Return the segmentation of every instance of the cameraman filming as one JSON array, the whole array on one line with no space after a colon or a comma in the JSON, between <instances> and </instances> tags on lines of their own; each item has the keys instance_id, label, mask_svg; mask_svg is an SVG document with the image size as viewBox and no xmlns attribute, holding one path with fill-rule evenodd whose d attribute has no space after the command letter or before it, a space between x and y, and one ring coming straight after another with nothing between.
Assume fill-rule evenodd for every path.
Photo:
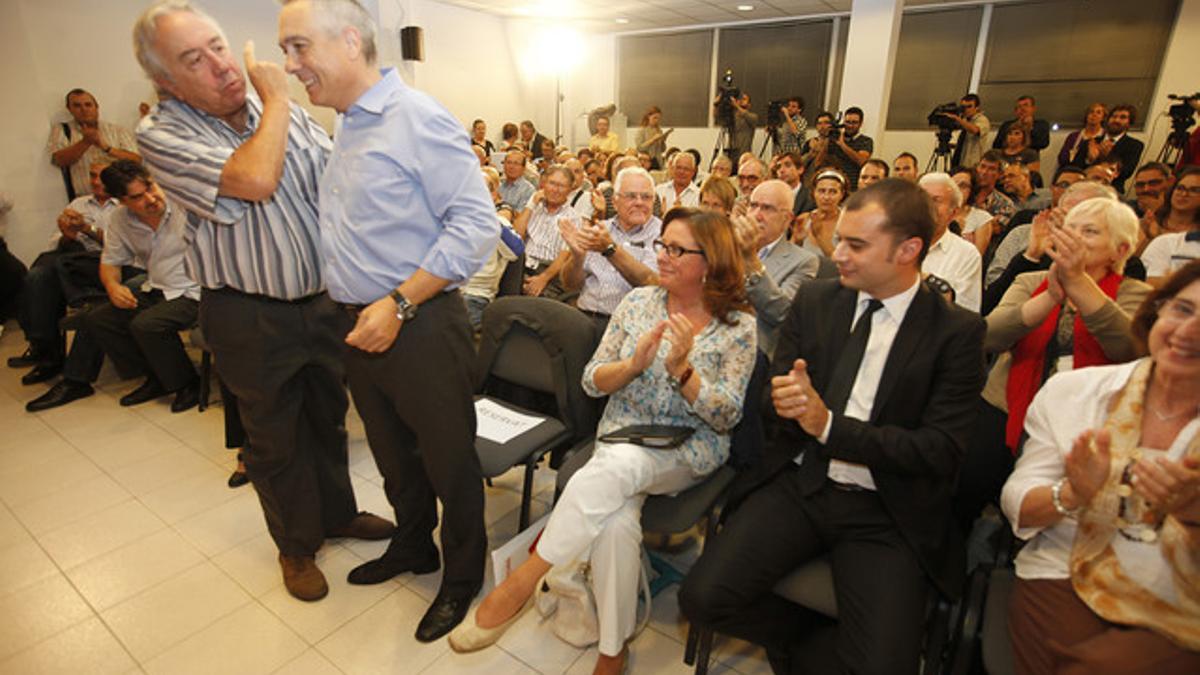
<instances>
[{"instance_id":1,"label":"cameraman filming","mask_svg":"<svg viewBox=\"0 0 1200 675\"><path fill-rule=\"evenodd\" d=\"M984 151L983 140L990 132L990 121L982 111L980 98L973 92L959 99L961 114L948 113L944 115L958 124L960 130L951 164L972 169L979 161Z\"/></svg>"},{"instance_id":2,"label":"cameraman filming","mask_svg":"<svg viewBox=\"0 0 1200 675\"><path fill-rule=\"evenodd\" d=\"M751 152L755 129L758 125L758 115L750 111L751 99L749 93L742 92L740 96L733 100L734 121L730 143L731 153L731 158L740 158L743 153Z\"/></svg>"},{"instance_id":3,"label":"cameraman filming","mask_svg":"<svg viewBox=\"0 0 1200 675\"><path fill-rule=\"evenodd\" d=\"M873 150L873 141L870 137L859 134L863 117L863 111L857 107L851 107L844 114L841 126L835 123L833 115L825 110L817 114L816 121L817 137L804 142L801 155L806 171L813 172L828 166L836 167L847 176L853 189L857 188L858 176L862 166L870 157Z\"/></svg>"},{"instance_id":4,"label":"cameraman filming","mask_svg":"<svg viewBox=\"0 0 1200 675\"><path fill-rule=\"evenodd\" d=\"M787 104L783 111L783 124L780 128L779 145L779 153L801 153L801 145L805 139L807 122L803 116L804 100L798 96L794 96L787 99Z\"/></svg>"}]
</instances>

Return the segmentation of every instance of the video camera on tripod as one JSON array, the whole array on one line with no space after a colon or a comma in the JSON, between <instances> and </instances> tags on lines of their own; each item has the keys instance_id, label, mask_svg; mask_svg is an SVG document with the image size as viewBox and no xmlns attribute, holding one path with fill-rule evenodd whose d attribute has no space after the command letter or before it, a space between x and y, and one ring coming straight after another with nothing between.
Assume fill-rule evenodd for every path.
<instances>
[{"instance_id":1,"label":"video camera on tripod","mask_svg":"<svg viewBox=\"0 0 1200 675\"><path fill-rule=\"evenodd\" d=\"M936 105L927 116L928 125L938 127L935 133L937 144L930 160L930 165L927 170L939 168L948 171L950 167L952 154L951 141L953 132L960 127L959 121L950 115L961 117L965 111L962 105L956 101Z\"/></svg>"},{"instance_id":2,"label":"video camera on tripod","mask_svg":"<svg viewBox=\"0 0 1200 675\"><path fill-rule=\"evenodd\" d=\"M1192 102L1200 99L1200 92L1190 95L1167 94L1167 99L1173 101L1179 101L1169 107L1167 112L1171 119L1171 132L1165 142L1158 156L1159 160L1173 165L1189 142L1189 130L1194 123L1194 118L1196 111L1193 107Z\"/></svg>"},{"instance_id":3,"label":"video camera on tripod","mask_svg":"<svg viewBox=\"0 0 1200 675\"><path fill-rule=\"evenodd\" d=\"M719 127L733 128L735 120L735 108L737 100L741 97L741 90L734 86L734 77L732 69L726 69L718 86L718 100L716 106L716 121Z\"/></svg>"}]
</instances>

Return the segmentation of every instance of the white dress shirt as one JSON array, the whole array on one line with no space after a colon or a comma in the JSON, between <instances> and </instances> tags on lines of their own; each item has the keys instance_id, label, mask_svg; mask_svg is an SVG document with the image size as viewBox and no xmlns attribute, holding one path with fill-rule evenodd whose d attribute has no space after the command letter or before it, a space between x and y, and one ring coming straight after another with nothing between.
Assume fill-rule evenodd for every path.
<instances>
[{"instance_id":1,"label":"white dress shirt","mask_svg":"<svg viewBox=\"0 0 1200 675\"><path fill-rule=\"evenodd\" d=\"M664 212L675 205L677 192L674 184L671 180L657 186L655 190L663 206ZM687 207L699 207L700 203L700 189L693 183L689 183L682 191L678 193L678 199L681 205Z\"/></svg>"},{"instance_id":2,"label":"white dress shirt","mask_svg":"<svg viewBox=\"0 0 1200 675\"><path fill-rule=\"evenodd\" d=\"M1167 277L1180 269L1193 260L1200 259L1200 232L1178 232L1159 235L1152 240L1141 255L1141 259L1146 269L1147 277Z\"/></svg>"},{"instance_id":3,"label":"white dress shirt","mask_svg":"<svg viewBox=\"0 0 1200 675\"><path fill-rule=\"evenodd\" d=\"M909 289L881 301L883 306L871 316L871 332L844 411L845 416L864 421L869 421L882 374L899 328L920 286L919 278ZM872 490L877 489L869 468L865 465L831 458L827 474L830 479L838 483L851 484ZM857 299L852 328L865 311L872 296L860 290ZM822 445L828 441L833 419L830 413L824 429L817 439ZM802 456L797 458L798 463L804 460Z\"/></svg>"},{"instance_id":4,"label":"white dress shirt","mask_svg":"<svg viewBox=\"0 0 1200 675\"><path fill-rule=\"evenodd\" d=\"M946 231L930 248L922 265L922 273L932 274L948 282L955 292L955 303L962 307L975 312L980 312L982 289L982 260L978 249L973 245L952 232Z\"/></svg>"}]
</instances>

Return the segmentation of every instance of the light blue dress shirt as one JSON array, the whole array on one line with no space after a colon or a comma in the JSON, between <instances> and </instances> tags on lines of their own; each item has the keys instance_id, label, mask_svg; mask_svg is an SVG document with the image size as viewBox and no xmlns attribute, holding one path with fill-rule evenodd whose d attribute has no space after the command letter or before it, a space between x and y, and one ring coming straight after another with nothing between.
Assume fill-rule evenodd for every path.
<instances>
[{"instance_id":1,"label":"light blue dress shirt","mask_svg":"<svg viewBox=\"0 0 1200 675\"><path fill-rule=\"evenodd\" d=\"M431 97L404 84L393 68L382 70L383 78L368 90L339 117L334 146L320 183L319 198L323 267L330 296L339 303L366 304L381 299L420 269L450 281L448 288L456 288L479 271L498 245L500 225L477 162L461 123Z\"/></svg>"}]
</instances>

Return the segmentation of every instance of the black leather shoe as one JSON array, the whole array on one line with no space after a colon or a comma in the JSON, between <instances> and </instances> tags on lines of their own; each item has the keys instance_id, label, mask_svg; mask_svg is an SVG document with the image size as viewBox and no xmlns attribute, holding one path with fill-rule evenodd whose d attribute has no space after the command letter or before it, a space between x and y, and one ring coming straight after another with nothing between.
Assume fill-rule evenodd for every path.
<instances>
[{"instance_id":1,"label":"black leather shoe","mask_svg":"<svg viewBox=\"0 0 1200 675\"><path fill-rule=\"evenodd\" d=\"M233 488L240 487L249 483L248 475L243 471L239 471L235 470L230 476L227 482L228 487Z\"/></svg>"},{"instance_id":2,"label":"black leather shoe","mask_svg":"<svg viewBox=\"0 0 1200 675\"><path fill-rule=\"evenodd\" d=\"M7 365L11 368L23 368L35 365L42 360L42 355L37 352L31 345L20 355L7 358Z\"/></svg>"},{"instance_id":3,"label":"black leather shoe","mask_svg":"<svg viewBox=\"0 0 1200 675\"><path fill-rule=\"evenodd\" d=\"M172 413L178 413L186 411L198 405L199 401L199 381L196 380L176 392L175 397L170 408Z\"/></svg>"},{"instance_id":4,"label":"black leather shoe","mask_svg":"<svg viewBox=\"0 0 1200 675\"><path fill-rule=\"evenodd\" d=\"M168 393L163 387L155 378L151 377L135 390L124 396L119 400L119 404L126 407L136 405L156 399Z\"/></svg>"},{"instance_id":5,"label":"black leather shoe","mask_svg":"<svg viewBox=\"0 0 1200 675\"><path fill-rule=\"evenodd\" d=\"M430 607L422 618L417 628L415 636L418 641L425 643L433 642L447 634L463 621L479 589L478 587L468 592L441 589Z\"/></svg>"},{"instance_id":6,"label":"black leather shoe","mask_svg":"<svg viewBox=\"0 0 1200 675\"><path fill-rule=\"evenodd\" d=\"M27 385L37 384L48 381L59 375L62 371L62 363L52 363L44 362L38 364L30 371L21 377L22 384Z\"/></svg>"},{"instance_id":7,"label":"black leather shoe","mask_svg":"<svg viewBox=\"0 0 1200 675\"><path fill-rule=\"evenodd\" d=\"M348 583L355 585L372 585L382 583L400 574L411 572L415 574L425 574L437 571L440 567L440 562L436 548L431 553L421 556L391 556L387 554L377 559L362 564L351 570L347 578Z\"/></svg>"},{"instance_id":8,"label":"black leather shoe","mask_svg":"<svg viewBox=\"0 0 1200 675\"><path fill-rule=\"evenodd\" d=\"M88 384L64 379L56 384L43 395L27 403L25 408L29 412L35 412L61 406L71 402L94 394L94 389Z\"/></svg>"}]
</instances>

